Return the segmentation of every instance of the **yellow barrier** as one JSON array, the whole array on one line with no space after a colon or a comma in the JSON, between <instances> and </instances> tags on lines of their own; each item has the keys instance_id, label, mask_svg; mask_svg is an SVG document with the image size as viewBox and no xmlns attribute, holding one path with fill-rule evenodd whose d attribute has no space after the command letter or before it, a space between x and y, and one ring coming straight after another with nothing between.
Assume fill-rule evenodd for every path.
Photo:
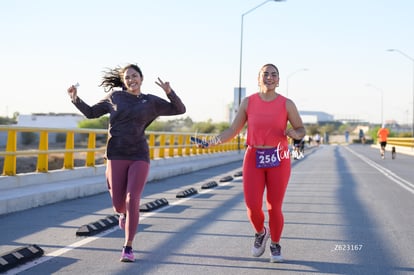
<instances>
[{"instance_id":1,"label":"yellow barrier","mask_svg":"<svg viewBox=\"0 0 414 275\"><path fill-rule=\"evenodd\" d=\"M83 129L79 128L73 129L47 128L24 127L0 126L0 132L7 132L7 142L5 151L0 151L0 157L4 157L3 171L2 176L12 176L16 175L16 168L17 156L37 156L37 164L36 172L47 173L49 169L48 165L50 154L63 154L63 169L74 169L74 153L86 153L85 166L92 167L96 165L95 157L97 153L105 153L105 145L97 148L96 143L96 139L97 135L104 135L107 140L107 130L99 129ZM146 133L150 152L150 159L162 158L179 157L193 155L215 153L238 150L237 141L236 137L232 141L205 149L199 148L190 143L191 133L163 132L156 132L148 131ZM17 150L18 140L18 133L39 133L38 150L29 149L23 150ZM66 140L64 149L49 149L49 133L60 133L64 134ZM75 134L83 134L88 136L87 148L75 148ZM197 137L207 139L215 136L210 134L198 134Z\"/></svg>"},{"instance_id":2,"label":"yellow barrier","mask_svg":"<svg viewBox=\"0 0 414 275\"><path fill-rule=\"evenodd\" d=\"M414 138L400 138L392 137L387 139L387 144L390 145L401 146L405 147L409 147L414 148Z\"/></svg>"}]
</instances>

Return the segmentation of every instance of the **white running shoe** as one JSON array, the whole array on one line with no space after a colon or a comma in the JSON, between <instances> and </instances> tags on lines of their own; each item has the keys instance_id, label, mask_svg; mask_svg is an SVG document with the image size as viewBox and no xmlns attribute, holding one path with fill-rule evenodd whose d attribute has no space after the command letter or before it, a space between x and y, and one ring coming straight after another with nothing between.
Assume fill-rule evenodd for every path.
<instances>
[{"instance_id":1,"label":"white running shoe","mask_svg":"<svg viewBox=\"0 0 414 275\"><path fill-rule=\"evenodd\" d=\"M275 262L278 263L283 262L283 259L281 253L281 246L278 244L271 244L270 247L270 262L275 263Z\"/></svg>"},{"instance_id":2,"label":"white running shoe","mask_svg":"<svg viewBox=\"0 0 414 275\"><path fill-rule=\"evenodd\" d=\"M265 227L264 230L265 232L261 235L260 235L256 233L255 235L255 239L254 244L252 248L252 255L255 257L260 257L264 253L266 245L267 240L268 240L270 235L269 231L270 230Z\"/></svg>"}]
</instances>

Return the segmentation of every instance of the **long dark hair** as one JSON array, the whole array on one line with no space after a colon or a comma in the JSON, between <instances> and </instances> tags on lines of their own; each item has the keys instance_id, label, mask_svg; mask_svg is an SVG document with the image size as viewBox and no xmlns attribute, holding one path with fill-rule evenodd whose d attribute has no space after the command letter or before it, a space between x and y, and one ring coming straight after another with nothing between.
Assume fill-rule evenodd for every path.
<instances>
[{"instance_id":1,"label":"long dark hair","mask_svg":"<svg viewBox=\"0 0 414 275\"><path fill-rule=\"evenodd\" d=\"M109 92L116 88L120 88L124 91L126 89L125 85L123 81L123 74L127 69L131 68L137 71L141 77L143 79L143 75L141 69L135 64L129 64L124 67L117 67L112 69L108 68L108 69L104 71L104 76L103 76L101 84L98 86L104 87L104 92Z\"/></svg>"}]
</instances>

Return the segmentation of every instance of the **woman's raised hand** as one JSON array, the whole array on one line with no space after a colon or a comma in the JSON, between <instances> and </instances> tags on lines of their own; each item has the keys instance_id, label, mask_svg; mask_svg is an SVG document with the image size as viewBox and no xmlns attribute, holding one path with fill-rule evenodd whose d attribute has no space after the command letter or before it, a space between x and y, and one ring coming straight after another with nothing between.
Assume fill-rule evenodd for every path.
<instances>
[{"instance_id":1,"label":"woman's raised hand","mask_svg":"<svg viewBox=\"0 0 414 275\"><path fill-rule=\"evenodd\" d=\"M169 94L170 93L172 89L171 90L170 84L167 80L167 82L163 82L158 76L158 81L156 81L154 82L164 90L166 94Z\"/></svg>"},{"instance_id":2,"label":"woman's raised hand","mask_svg":"<svg viewBox=\"0 0 414 275\"><path fill-rule=\"evenodd\" d=\"M70 86L67 91L73 103L77 98L77 87L79 87L79 86L78 82L77 84L73 85Z\"/></svg>"}]
</instances>

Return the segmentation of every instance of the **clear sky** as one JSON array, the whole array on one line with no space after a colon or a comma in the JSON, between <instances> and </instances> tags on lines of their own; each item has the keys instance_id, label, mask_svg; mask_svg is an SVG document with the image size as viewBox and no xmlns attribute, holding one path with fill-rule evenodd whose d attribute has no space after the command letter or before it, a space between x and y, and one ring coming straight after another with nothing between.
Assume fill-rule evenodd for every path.
<instances>
[{"instance_id":1,"label":"clear sky","mask_svg":"<svg viewBox=\"0 0 414 275\"><path fill-rule=\"evenodd\" d=\"M0 116L11 115L17 111L23 114L46 112L78 112L70 102L66 92L68 85L80 82L79 96L92 105L105 95L103 89L98 86L105 68L136 62L144 72L143 92L165 97L162 91L154 82L158 76L169 82L187 106L187 115L196 121L225 121L225 106L233 102L233 89L238 86L239 78L241 14L261 4L264 0L118 0L15 0L0 2L0 82ZM292 98L300 111L323 111L338 117L358 118L380 123L382 109L385 119L394 119L401 123L412 123L414 63L398 52L388 52L387 49L395 48L414 58L414 0L287 0L283 2L269 2L244 16L242 86L247 88L247 95L257 92L257 74L264 63L276 63L280 72L279 92ZM381 93L384 104L381 108Z\"/></svg>"}]
</instances>

